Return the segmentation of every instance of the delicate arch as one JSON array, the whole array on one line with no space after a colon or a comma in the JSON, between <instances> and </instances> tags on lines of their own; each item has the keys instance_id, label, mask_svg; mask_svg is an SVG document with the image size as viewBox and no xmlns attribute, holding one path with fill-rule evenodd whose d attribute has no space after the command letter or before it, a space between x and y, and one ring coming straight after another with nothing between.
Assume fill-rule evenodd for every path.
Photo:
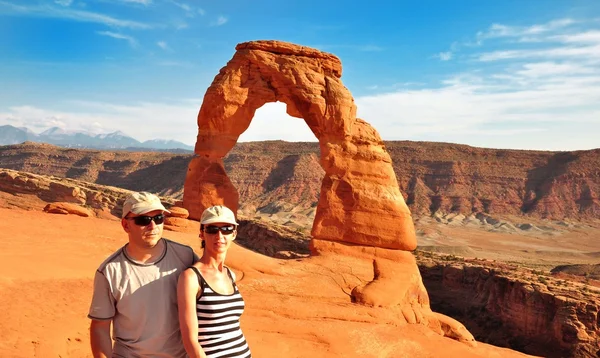
<instances>
[{"instance_id":1,"label":"delicate arch","mask_svg":"<svg viewBox=\"0 0 600 358\"><path fill-rule=\"evenodd\" d=\"M279 41L253 41L237 45L233 58L220 71L207 91L198 116L198 134L195 149L197 156L190 162L184 187L184 206L189 210L191 218L198 219L206 206L221 203L237 211L239 195L224 170L223 158L235 145L239 136L248 128L256 110L266 103L279 101L285 103L289 115L304 119L320 143L321 156L320 162L325 172L312 231L313 242L330 241L405 250L415 250L416 241L410 212L399 189L389 154L376 130L363 120L356 118L356 107L351 93L341 82L341 62L336 56L313 49Z\"/></svg>"}]
</instances>

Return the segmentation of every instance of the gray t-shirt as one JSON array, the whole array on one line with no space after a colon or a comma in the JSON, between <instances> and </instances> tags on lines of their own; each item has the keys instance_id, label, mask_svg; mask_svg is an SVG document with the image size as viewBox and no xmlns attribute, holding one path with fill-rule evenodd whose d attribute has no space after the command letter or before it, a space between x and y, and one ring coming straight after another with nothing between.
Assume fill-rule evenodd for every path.
<instances>
[{"instance_id":1,"label":"gray t-shirt","mask_svg":"<svg viewBox=\"0 0 600 358\"><path fill-rule=\"evenodd\" d=\"M177 282L179 274L199 259L190 247L163 238L166 249L158 260L149 264L143 264L135 261L128 256L124 246L105 260L96 271L94 282L94 292L88 317L97 320L112 320L114 345L113 350L113 357L187 357L182 341L179 326L177 307Z\"/></svg>"}]
</instances>

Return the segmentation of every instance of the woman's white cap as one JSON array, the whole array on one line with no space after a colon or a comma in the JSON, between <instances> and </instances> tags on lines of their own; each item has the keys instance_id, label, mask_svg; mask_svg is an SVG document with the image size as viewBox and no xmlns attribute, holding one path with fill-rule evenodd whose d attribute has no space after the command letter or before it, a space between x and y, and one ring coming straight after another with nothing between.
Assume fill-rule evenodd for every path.
<instances>
[{"instance_id":1,"label":"woman's white cap","mask_svg":"<svg viewBox=\"0 0 600 358\"><path fill-rule=\"evenodd\" d=\"M201 217L200 223L203 225L214 223L226 223L234 225L238 225L238 223L236 222L234 213L228 208L224 206L220 205L216 205L205 209Z\"/></svg>"}]
</instances>

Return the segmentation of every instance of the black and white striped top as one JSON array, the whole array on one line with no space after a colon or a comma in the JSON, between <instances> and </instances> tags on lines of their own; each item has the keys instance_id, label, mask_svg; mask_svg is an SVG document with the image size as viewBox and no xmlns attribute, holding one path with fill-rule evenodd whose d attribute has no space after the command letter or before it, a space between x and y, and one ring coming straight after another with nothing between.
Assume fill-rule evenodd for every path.
<instances>
[{"instance_id":1,"label":"black and white striped top","mask_svg":"<svg viewBox=\"0 0 600 358\"><path fill-rule=\"evenodd\" d=\"M240 327L240 317L244 310L245 305L243 300L228 268L227 272L232 282L234 293L230 295L225 295L215 292L204 279L197 268L193 267L192 268L199 278L201 297L197 299L196 306L198 321L198 340L204 352L208 358L240 358L251 357L251 353Z\"/></svg>"}]
</instances>

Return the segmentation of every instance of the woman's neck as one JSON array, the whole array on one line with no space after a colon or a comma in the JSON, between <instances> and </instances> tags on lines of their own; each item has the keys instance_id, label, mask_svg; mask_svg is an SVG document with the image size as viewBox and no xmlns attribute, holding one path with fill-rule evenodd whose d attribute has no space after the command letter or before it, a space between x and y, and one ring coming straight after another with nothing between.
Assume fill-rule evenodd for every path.
<instances>
[{"instance_id":1,"label":"woman's neck","mask_svg":"<svg viewBox=\"0 0 600 358\"><path fill-rule=\"evenodd\" d=\"M199 261L203 263L204 265L219 271L223 270L225 258L226 254L219 254L215 256L211 255L208 255L205 251Z\"/></svg>"}]
</instances>

